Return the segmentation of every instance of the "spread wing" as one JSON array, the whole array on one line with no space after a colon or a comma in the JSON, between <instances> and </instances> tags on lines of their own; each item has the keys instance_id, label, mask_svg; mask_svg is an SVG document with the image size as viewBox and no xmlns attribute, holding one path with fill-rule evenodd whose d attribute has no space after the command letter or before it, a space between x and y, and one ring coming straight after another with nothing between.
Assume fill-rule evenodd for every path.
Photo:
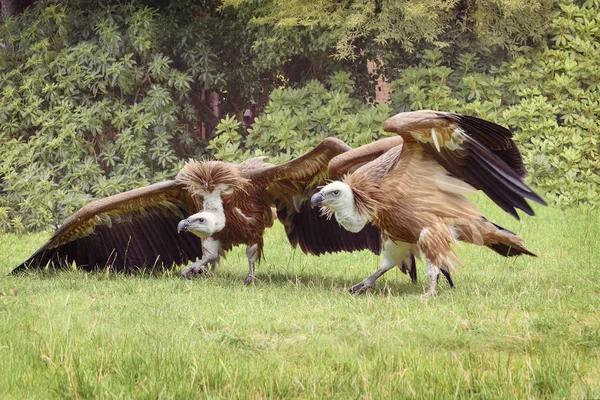
<instances>
[{"instance_id":1,"label":"spread wing","mask_svg":"<svg viewBox=\"0 0 600 400\"><path fill-rule=\"evenodd\" d=\"M375 160L393 148L400 146L397 150L397 157L401 151L401 146L404 141L402 137L397 136L381 139L376 141L348 151L338 155L329 161L328 172L331 177L339 177L353 172L362 166ZM383 163L394 160L386 158L379 161ZM394 165L397 161L396 158Z\"/></svg>"},{"instance_id":2,"label":"spread wing","mask_svg":"<svg viewBox=\"0 0 600 400\"><path fill-rule=\"evenodd\" d=\"M382 245L380 229L368 223L359 233L353 233L341 227L334 218L327 218L321 214L318 208L311 208L308 200L301 203L298 211L286 207L278 208L277 212L278 218L284 225L288 239L293 247L299 246L304 253L318 255L343 251L349 252L366 249L380 255Z\"/></svg>"},{"instance_id":3,"label":"spread wing","mask_svg":"<svg viewBox=\"0 0 600 400\"><path fill-rule=\"evenodd\" d=\"M388 119L384 124L384 131L397 133L403 138L407 146L419 145L453 176L482 191L504 210L518 219L517 207L530 215L535 214L525 199L528 199L546 205L545 201L529 188L522 180L525 175L525 170L521 156L512 138L512 133L506 128L478 118L458 114L425 110L401 113Z\"/></svg>"},{"instance_id":4,"label":"spread wing","mask_svg":"<svg viewBox=\"0 0 600 400\"><path fill-rule=\"evenodd\" d=\"M397 169L396 167L400 161L403 154L404 145L402 143L395 146L386 151L380 156L356 169L356 175L364 179L368 179L372 185L378 186L387 175L395 169L395 177L401 180L406 172L411 172L404 169Z\"/></svg>"},{"instance_id":5,"label":"spread wing","mask_svg":"<svg viewBox=\"0 0 600 400\"><path fill-rule=\"evenodd\" d=\"M329 252L349 251L368 249L379 255L381 248L381 233L376 227L369 225L359 233L352 233L345 230L334 220L330 220L320 214L317 209L311 209L308 201L319 185L324 184L329 177L327 169L330 159L352 149L342 141L334 138L327 138L309 152L295 159L277 166L265 163L260 159L252 159L240 165L242 176L265 187L265 192L271 202L277 209L278 218L285 227L288 239L294 247L298 245L306 253L318 255Z\"/></svg>"},{"instance_id":6,"label":"spread wing","mask_svg":"<svg viewBox=\"0 0 600 400\"><path fill-rule=\"evenodd\" d=\"M309 183L320 183L324 182L327 176L327 165L332 158L352 148L340 140L335 138L326 138L311 151L301 156L280 165L274 165L262 162L262 167L259 168L260 158L251 159L240 165L242 172L242 176L255 182L268 182L272 191L277 185L281 185L284 182L296 182L304 184L305 188Z\"/></svg>"},{"instance_id":7,"label":"spread wing","mask_svg":"<svg viewBox=\"0 0 600 400\"><path fill-rule=\"evenodd\" d=\"M173 181L165 181L91 202L78 211L64 223L42 247L15 269L13 273L29 268L42 268L49 264L58 268L69 267L73 262L82 270L95 270L110 267L118 271L151 267L168 267L194 260L202 255L202 246L199 238L189 233L177 234L177 223L194 212L194 204L188 193Z\"/></svg>"}]
</instances>

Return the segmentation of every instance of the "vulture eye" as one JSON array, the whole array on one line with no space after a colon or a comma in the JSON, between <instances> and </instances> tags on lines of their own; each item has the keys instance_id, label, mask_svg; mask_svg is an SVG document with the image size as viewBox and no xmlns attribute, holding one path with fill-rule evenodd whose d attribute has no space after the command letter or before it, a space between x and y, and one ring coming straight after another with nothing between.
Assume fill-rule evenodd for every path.
<instances>
[{"instance_id":1,"label":"vulture eye","mask_svg":"<svg viewBox=\"0 0 600 400\"><path fill-rule=\"evenodd\" d=\"M340 194L340 191L339 190L335 190L334 192L333 190L333 195L336 196Z\"/></svg>"},{"instance_id":2,"label":"vulture eye","mask_svg":"<svg viewBox=\"0 0 600 400\"><path fill-rule=\"evenodd\" d=\"M204 218L200 218L198 221L201 223L204 223L205 221L205 219Z\"/></svg>"}]
</instances>

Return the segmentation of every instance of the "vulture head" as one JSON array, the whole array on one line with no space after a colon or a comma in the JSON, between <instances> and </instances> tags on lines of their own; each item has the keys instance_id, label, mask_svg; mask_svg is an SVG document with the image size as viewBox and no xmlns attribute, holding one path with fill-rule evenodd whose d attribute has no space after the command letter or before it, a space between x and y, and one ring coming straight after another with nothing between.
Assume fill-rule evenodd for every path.
<instances>
[{"instance_id":1,"label":"vulture head","mask_svg":"<svg viewBox=\"0 0 600 400\"><path fill-rule=\"evenodd\" d=\"M356 209L355 196L353 191L349 185L343 182L337 181L325 186L317 193L312 196L311 201L311 207L321 207L327 216L335 215L336 220L347 230L355 233L361 231L368 221L366 217Z\"/></svg>"},{"instance_id":2,"label":"vulture head","mask_svg":"<svg viewBox=\"0 0 600 400\"><path fill-rule=\"evenodd\" d=\"M338 181L329 184L322 188L321 191L313 195L311 199L311 207L323 207L334 212L354 208L354 196L352 190L347 184Z\"/></svg>"},{"instance_id":3,"label":"vulture head","mask_svg":"<svg viewBox=\"0 0 600 400\"><path fill-rule=\"evenodd\" d=\"M213 234L222 230L225 225L224 219L218 214L210 212L200 212L190 216L186 219L180 221L178 225L178 232L180 233L184 231L191 232L202 239L206 239Z\"/></svg>"}]
</instances>

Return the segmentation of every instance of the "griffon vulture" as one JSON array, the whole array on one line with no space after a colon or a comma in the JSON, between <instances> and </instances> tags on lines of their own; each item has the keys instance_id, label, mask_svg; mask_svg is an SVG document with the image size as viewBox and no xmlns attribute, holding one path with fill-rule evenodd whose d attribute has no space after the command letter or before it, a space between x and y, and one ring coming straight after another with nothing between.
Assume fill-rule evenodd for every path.
<instances>
[{"instance_id":1,"label":"griffon vulture","mask_svg":"<svg viewBox=\"0 0 600 400\"><path fill-rule=\"evenodd\" d=\"M189 161L175 179L197 198L209 199L224 210L225 227L206 240L204 246L211 246L208 256L184 269L182 275L206 273L204 266L207 262L213 269L220 256L238 244L247 244L246 253L249 264L249 270L245 282L249 285L254 279L254 265L262 256L264 229L273 225L272 205L277 208L277 217L284 224L288 239L295 248L298 244L304 252L317 255L329 252L369 249L378 254L381 249L380 230L369 224L359 233L350 233L336 223L320 216L318 211L310 208L309 198L328 177L327 167L331 158L352 149L339 139L328 138L306 155L278 166L264 162L262 157L252 158L239 165L213 161L203 162Z\"/></svg>"},{"instance_id":2,"label":"griffon vulture","mask_svg":"<svg viewBox=\"0 0 600 400\"><path fill-rule=\"evenodd\" d=\"M463 195L481 190L504 210L518 219L517 208L533 216L533 211L525 199L530 199L543 205L547 204L522 181L525 171L521 156L514 142L510 131L498 125L478 118L451 113L423 110L397 114L384 122L384 130L400 135L366 145L335 157L330 163L329 170L332 175L342 174L360 166L341 180L328 184L311 198L311 205L322 209L349 231L357 232L370 223L380 228L384 237L383 260L377 271L350 289L352 293L361 293L373 286L378 277L402 261L410 251L422 253L426 261L429 283L427 294L435 296L436 282L441 270L454 270L454 261L461 262L449 246L459 240L490 248L503 256L535 255L526 249L517 235L491 222Z\"/></svg>"},{"instance_id":3,"label":"griffon vulture","mask_svg":"<svg viewBox=\"0 0 600 400\"><path fill-rule=\"evenodd\" d=\"M250 159L240 165L216 161L188 162L174 180L158 183L91 202L78 211L62 225L44 245L12 272L16 272L29 268L42 268L49 264L59 268L75 264L82 270L96 270L108 267L118 271L152 268L165 268L201 259L200 263L213 263L216 256L239 244L246 244L249 264L248 283L254 279L254 264L262 254L264 229L273 223L272 205L277 207L277 216L285 227L288 239L295 248L298 244L304 252L318 255L329 252L369 249L379 255L381 248L380 230L370 225L359 233L348 233L334 221L328 221L308 205L310 196L328 177L327 164L333 157L352 149L340 140L329 138L304 155L278 166L266 163L260 158ZM223 214L216 224L204 250L199 237L189 232L178 233L178 224L201 210ZM205 271L196 264L186 271L200 272ZM182 224L179 231L185 231Z\"/></svg>"}]
</instances>

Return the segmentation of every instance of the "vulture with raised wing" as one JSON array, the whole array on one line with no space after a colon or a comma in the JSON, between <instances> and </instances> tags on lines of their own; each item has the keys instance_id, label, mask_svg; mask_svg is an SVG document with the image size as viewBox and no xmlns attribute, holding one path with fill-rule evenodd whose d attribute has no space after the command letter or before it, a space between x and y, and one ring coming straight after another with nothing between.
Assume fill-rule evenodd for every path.
<instances>
[{"instance_id":1,"label":"vulture with raised wing","mask_svg":"<svg viewBox=\"0 0 600 400\"><path fill-rule=\"evenodd\" d=\"M378 254L382 248L379 230L369 224L359 233L349 233L333 221L329 221L309 206L310 195L328 178L327 165L333 157L352 149L340 140L328 138L303 156L277 166L266 163L260 158L249 159L240 165L216 161L188 162L174 180L155 184L91 202L78 211L61 226L45 244L12 272L17 272L29 268L42 268L49 264L55 267L69 267L74 263L82 270L112 269L118 271L152 268L165 268L196 261L184 272L202 273L204 264L214 265L220 256L236 245L246 244L249 264L248 284L254 279L254 265L261 257L263 245L263 233L274 221L271 205L277 207L277 216L285 227L288 239L294 247L299 245L304 252L319 255L327 252L350 251L368 249ZM194 224L199 211L211 212L216 218L208 229L212 232L201 245L201 237L182 220Z\"/></svg>"},{"instance_id":2,"label":"vulture with raised wing","mask_svg":"<svg viewBox=\"0 0 600 400\"><path fill-rule=\"evenodd\" d=\"M263 233L265 228L272 226L274 218L271 205L277 208L277 217L285 227L287 237L293 247L300 246L303 252L317 255L332 252L368 249L379 255L381 248L380 231L368 223L363 231L354 233L346 231L336 222L323 217L318 211L311 208L309 202L311 196L328 178L328 163L333 157L352 149L343 142L334 138L327 138L311 151L300 157L280 165L274 165L264 162L263 157L252 158L239 165L213 161L204 162L190 161L185 165L176 178L177 182L198 198L217 203L221 200L226 222L223 229L203 242L209 256L183 269L182 275L206 273L205 263L214 268L220 256L237 244L246 244L246 254L249 264L249 270L244 282L251 283L254 279L254 267L256 262L261 259L263 246Z\"/></svg>"},{"instance_id":3,"label":"vulture with raised wing","mask_svg":"<svg viewBox=\"0 0 600 400\"><path fill-rule=\"evenodd\" d=\"M426 260L429 283L427 294L435 295L437 279L441 270L452 271L458 258L450 247L459 240L490 248L503 256L535 255L525 248L519 236L489 221L464 195L481 190L506 212L518 218L517 208L530 215L534 214L526 199L545 205L546 203L523 182L525 171L521 156L512 138L512 133L504 127L478 118L452 113L423 110L397 114L384 122L384 130L398 135L344 153L331 160L329 170L332 175L346 174L343 180L329 183L311 198L311 206L320 207L350 232L359 232L367 224L373 224L380 229L384 237L383 260L377 271L350 289L351 293L361 293L371 287L382 274L404 260L409 252L422 254Z\"/></svg>"}]
</instances>

